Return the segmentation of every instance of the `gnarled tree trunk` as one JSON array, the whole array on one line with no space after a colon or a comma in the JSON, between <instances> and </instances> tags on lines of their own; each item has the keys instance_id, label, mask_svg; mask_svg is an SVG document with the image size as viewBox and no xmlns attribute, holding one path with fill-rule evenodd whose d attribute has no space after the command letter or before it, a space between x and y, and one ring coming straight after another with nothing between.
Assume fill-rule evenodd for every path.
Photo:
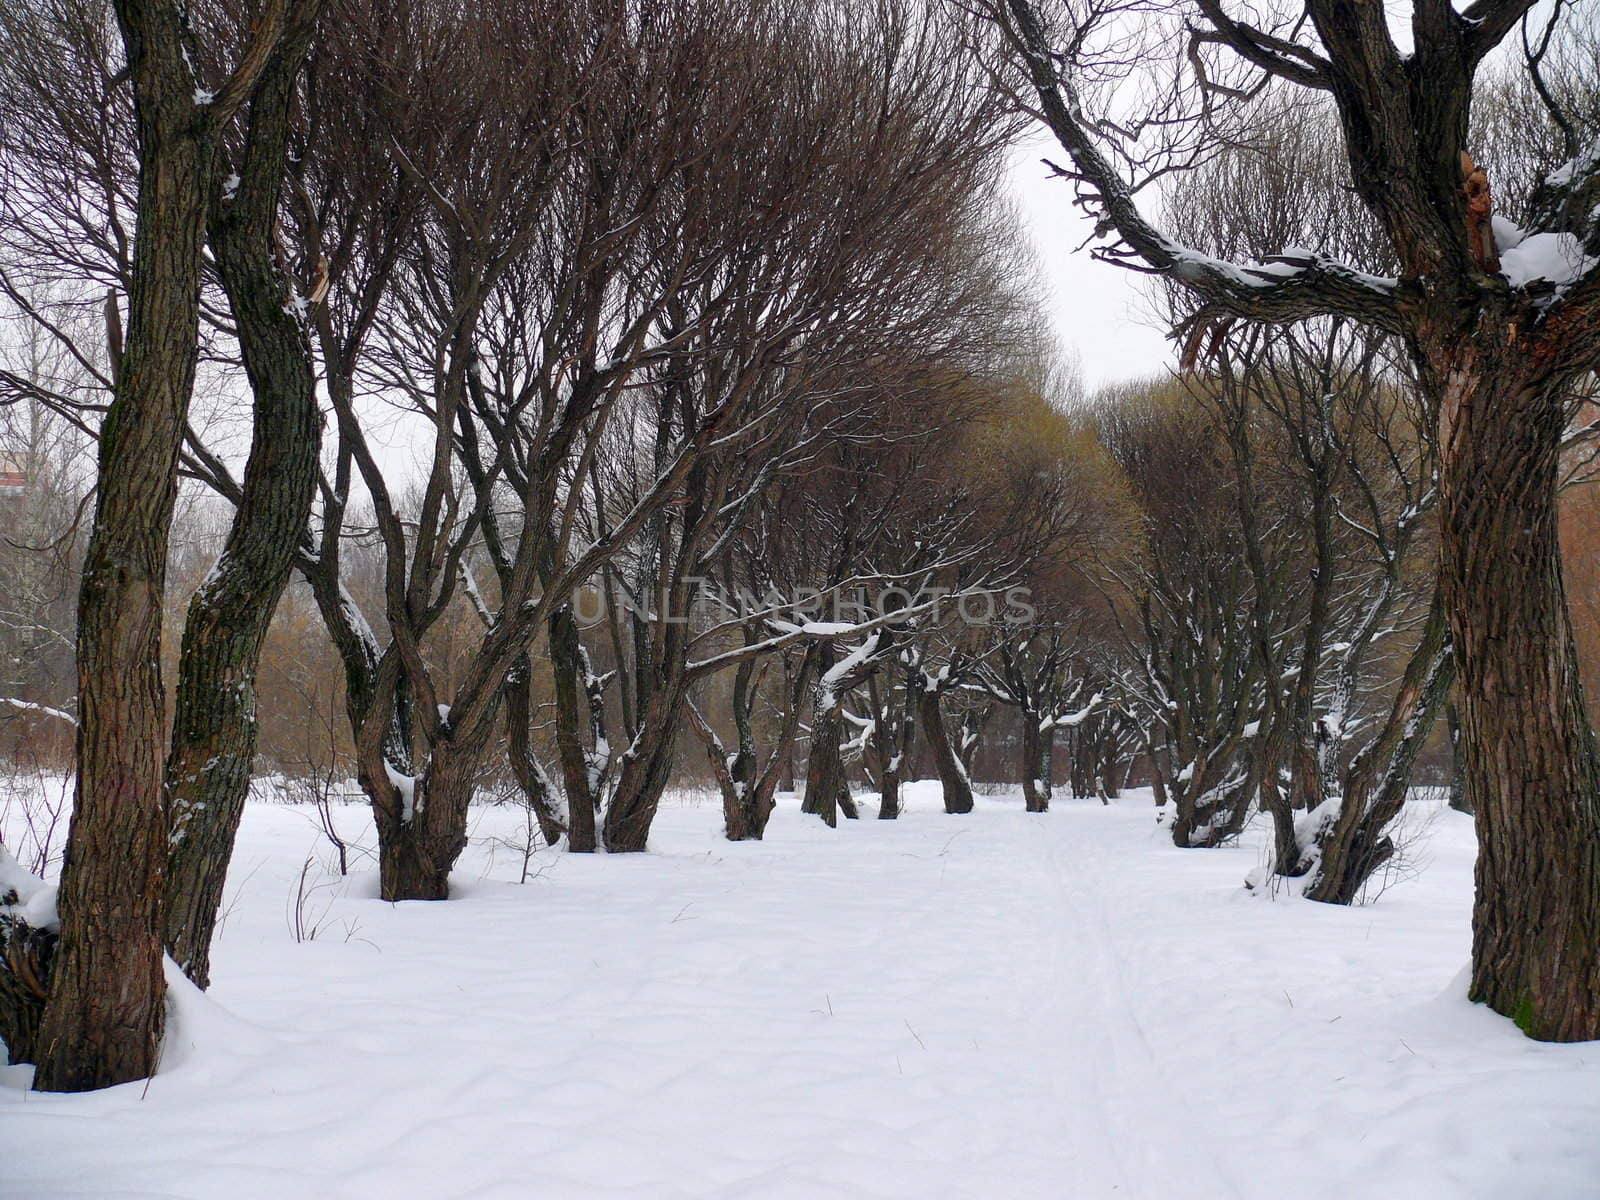
<instances>
[{"instance_id":1,"label":"gnarled tree trunk","mask_svg":"<svg viewBox=\"0 0 1600 1200\"><path fill-rule=\"evenodd\" d=\"M1512 1018L1535 1039L1567 1041L1600 1038L1600 767L1585 709L1561 572L1556 514L1559 449L1565 426L1562 379L1525 353L1514 314L1486 312L1471 337L1456 329L1424 358L1440 415L1443 582L1458 673L1465 791L1475 813L1479 841L1471 997Z\"/></svg>"},{"instance_id":2,"label":"gnarled tree trunk","mask_svg":"<svg viewBox=\"0 0 1600 1200\"><path fill-rule=\"evenodd\" d=\"M369 792L387 797L373 806L379 841L380 894L385 901L449 899L449 873L467 842L466 829L469 806L482 763L482 748L475 739L463 738L459 746L449 741L434 743L425 772L414 780L384 780L388 787Z\"/></svg>"}]
</instances>

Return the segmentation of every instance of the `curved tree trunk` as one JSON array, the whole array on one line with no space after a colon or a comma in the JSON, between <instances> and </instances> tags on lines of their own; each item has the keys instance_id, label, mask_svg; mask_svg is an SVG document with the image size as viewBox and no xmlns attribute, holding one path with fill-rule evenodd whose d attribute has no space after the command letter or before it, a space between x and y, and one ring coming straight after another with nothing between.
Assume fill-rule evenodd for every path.
<instances>
[{"instance_id":1,"label":"curved tree trunk","mask_svg":"<svg viewBox=\"0 0 1600 1200\"><path fill-rule=\"evenodd\" d=\"M298 50L277 62L251 109L249 148L235 195L214 207L210 238L231 308L255 401L252 446L232 527L219 562L189 604L179 665L175 719L166 772L171 818L166 884L165 945L179 966L201 989L209 984L209 951L237 829L247 795L256 742L255 683L262 646L310 511L316 480L320 428L308 338L290 303L294 288L275 266L275 228L292 93L300 59Z\"/></svg>"},{"instance_id":2,"label":"curved tree trunk","mask_svg":"<svg viewBox=\"0 0 1600 1200\"><path fill-rule=\"evenodd\" d=\"M1442 606L1437 596L1422 638L1409 662L1383 731L1345 771L1337 812L1316 834L1313 877L1303 892L1308 899L1339 904L1355 904L1370 877L1392 857L1397 849L1386 830L1405 804L1413 766L1452 683L1453 665Z\"/></svg>"},{"instance_id":3,"label":"curved tree trunk","mask_svg":"<svg viewBox=\"0 0 1600 1200\"><path fill-rule=\"evenodd\" d=\"M1463 760L1467 799L1474 809L1479 841L1470 996L1513 1018L1532 1038L1564 1041L1600 1038L1600 767L1585 709L1562 578L1556 516L1559 447L1565 427L1562 380L1542 375L1517 344L1498 346L1498 330L1516 331L1516 321L1504 319L1493 334L1451 338L1433 358L1432 393L1440 401L1443 580L1459 677Z\"/></svg>"},{"instance_id":4,"label":"curved tree trunk","mask_svg":"<svg viewBox=\"0 0 1600 1200\"><path fill-rule=\"evenodd\" d=\"M607 851L613 853L643 852L647 847L649 832L661 798L670 780L674 759L677 723L685 698L682 686L676 684L658 689L648 700L640 714L640 728L623 760L614 791L607 806L602 830Z\"/></svg>"}]
</instances>

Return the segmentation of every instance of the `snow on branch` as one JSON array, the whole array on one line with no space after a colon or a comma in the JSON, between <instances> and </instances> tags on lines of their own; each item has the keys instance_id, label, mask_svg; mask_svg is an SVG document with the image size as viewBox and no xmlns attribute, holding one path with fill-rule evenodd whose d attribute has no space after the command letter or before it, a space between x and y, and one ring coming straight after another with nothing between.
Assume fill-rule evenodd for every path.
<instances>
[{"instance_id":1,"label":"snow on branch","mask_svg":"<svg viewBox=\"0 0 1600 1200\"><path fill-rule=\"evenodd\" d=\"M1043 719L1040 724L1040 732L1048 732L1055 729L1076 727L1092 715L1102 700L1102 693L1096 691L1082 708L1072 712L1059 714Z\"/></svg>"},{"instance_id":2,"label":"snow on branch","mask_svg":"<svg viewBox=\"0 0 1600 1200\"><path fill-rule=\"evenodd\" d=\"M71 727L76 728L77 722L74 716L66 711L41 704L26 701L11 697L0 696L0 706L7 707L24 712L36 714L55 719Z\"/></svg>"},{"instance_id":3,"label":"snow on branch","mask_svg":"<svg viewBox=\"0 0 1600 1200\"><path fill-rule=\"evenodd\" d=\"M1219 314L1280 324L1333 313L1351 317L1395 333L1401 329L1396 280L1376 277L1318 253L1295 249L1267 263L1237 264L1217 259L1172 241L1141 214L1128 185L1092 138L1075 85L1058 64L1032 0L1006 0L1011 19L999 21L1012 45L1021 56L1040 101L1041 114L1060 144L1070 155L1077 173L1056 171L1087 184L1091 192L1079 195L1079 203L1098 219L1100 230L1114 229L1127 248L1101 249L1097 256L1129 267L1128 258L1138 258L1152 271L1179 279Z\"/></svg>"}]
</instances>

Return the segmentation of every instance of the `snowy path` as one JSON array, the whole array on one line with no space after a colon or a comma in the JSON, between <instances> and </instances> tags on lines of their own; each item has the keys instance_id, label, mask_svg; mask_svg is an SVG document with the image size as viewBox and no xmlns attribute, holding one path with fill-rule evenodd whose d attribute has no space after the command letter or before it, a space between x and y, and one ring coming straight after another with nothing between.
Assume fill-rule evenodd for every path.
<instances>
[{"instance_id":1,"label":"snowy path","mask_svg":"<svg viewBox=\"0 0 1600 1200\"><path fill-rule=\"evenodd\" d=\"M781 811L764 845L722 843L715 807L688 804L664 810L649 856L545 856L540 877L518 886L519 864L492 840L512 832L512 812L484 811L457 902L390 907L370 898L370 875L334 885L307 906L325 925L316 942L294 943L285 919L301 864L320 849L305 812L261 805L248 811L210 998L179 996L167 1069L149 1085L72 1099L25 1093L26 1069L0 1069L0 1197L378 1197L1036 1197L1226 1200L1600 1196L1600 1047L1540 1047L1455 996L1468 945L1471 825L1446 812L1428 830L1423 873L1358 911L1249 897L1238 886L1258 851L1175 852L1154 827L1148 801L1063 805L1041 818L989 799L969 818L946 817L922 788L904 820L828 829Z\"/></svg>"}]
</instances>

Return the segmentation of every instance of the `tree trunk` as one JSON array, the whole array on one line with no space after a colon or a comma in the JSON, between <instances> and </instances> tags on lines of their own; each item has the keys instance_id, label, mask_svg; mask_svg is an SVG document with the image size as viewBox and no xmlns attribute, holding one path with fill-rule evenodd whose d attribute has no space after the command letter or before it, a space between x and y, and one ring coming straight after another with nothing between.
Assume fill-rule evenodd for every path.
<instances>
[{"instance_id":1,"label":"tree trunk","mask_svg":"<svg viewBox=\"0 0 1600 1200\"><path fill-rule=\"evenodd\" d=\"M542 836L549 846L556 846L567 831L552 782L533 751L531 733L533 713L532 690L532 664L525 654L508 675L505 687L508 761L526 803L532 808Z\"/></svg>"},{"instance_id":2,"label":"tree trunk","mask_svg":"<svg viewBox=\"0 0 1600 1200\"><path fill-rule=\"evenodd\" d=\"M264 640L308 517L316 483L320 428L309 342L292 306L293 286L275 267L275 227L294 83L304 45L282 53L252 107L246 158L234 197L215 206L210 224L212 245L231 308L254 397L254 430L239 503L222 556L189 605L179 666L175 720L166 773L172 823L167 862L165 945L178 965L202 989L209 983L209 951L238 825L249 786L257 736L255 681Z\"/></svg>"},{"instance_id":3,"label":"tree trunk","mask_svg":"<svg viewBox=\"0 0 1600 1200\"><path fill-rule=\"evenodd\" d=\"M880 769L877 780L880 793L880 804L878 816L880 820L888 820L897 819L901 811L900 791L901 787L901 765L898 759L891 764L886 764Z\"/></svg>"},{"instance_id":4,"label":"tree trunk","mask_svg":"<svg viewBox=\"0 0 1600 1200\"><path fill-rule=\"evenodd\" d=\"M1442 604L1437 596L1419 645L1412 654L1383 730L1345 772L1337 814L1316 834L1315 871L1303 894L1311 900L1348 905L1356 903L1370 877L1394 856L1396 847L1386 831L1405 803L1413 766L1452 683L1453 667Z\"/></svg>"},{"instance_id":5,"label":"tree trunk","mask_svg":"<svg viewBox=\"0 0 1600 1200\"><path fill-rule=\"evenodd\" d=\"M404 802L403 793L394 802L374 801L374 812L379 844L380 896L387 901L418 900L433 901L449 899L449 873L467 842L466 830L469 807L482 759L482 746L464 744L437 743L432 749L426 772L410 784L413 793L410 805Z\"/></svg>"},{"instance_id":6,"label":"tree trunk","mask_svg":"<svg viewBox=\"0 0 1600 1200\"><path fill-rule=\"evenodd\" d=\"M882 676L883 688L879 687L880 677L875 675L868 679L869 693L877 722L869 746L876 762L876 782L880 796L878 817L882 820L897 819L902 810L902 790L908 765L914 761L916 737L916 708L910 670L904 672L903 687L896 688L892 668Z\"/></svg>"},{"instance_id":7,"label":"tree trunk","mask_svg":"<svg viewBox=\"0 0 1600 1200\"><path fill-rule=\"evenodd\" d=\"M963 814L972 812L974 804L970 781L951 743L942 718L939 690L923 686L918 692L919 720L933 754L942 786L945 810L948 814Z\"/></svg>"},{"instance_id":8,"label":"tree trunk","mask_svg":"<svg viewBox=\"0 0 1600 1200\"><path fill-rule=\"evenodd\" d=\"M1021 711L1022 723L1022 762L1023 786L1026 811L1040 813L1048 811L1052 790L1051 780L1053 731L1041 731L1039 715L1024 707Z\"/></svg>"},{"instance_id":9,"label":"tree trunk","mask_svg":"<svg viewBox=\"0 0 1600 1200\"><path fill-rule=\"evenodd\" d=\"M161 905L167 837L162 755L165 715L160 668L162 605L178 456L193 384L197 351L201 251L212 157L210 121L194 104L195 77L186 59L179 6L117 1L133 79L140 165L133 277L125 351L115 369L116 393L101 430L95 517L83 571L78 618L78 781L59 897L61 930L40 1031L35 1088L48 1091L87 1090L150 1076L156 1068L164 1018Z\"/></svg>"},{"instance_id":10,"label":"tree trunk","mask_svg":"<svg viewBox=\"0 0 1600 1200\"><path fill-rule=\"evenodd\" d=\"M647 847L649 832L661 798L671 778L677 724L684 699L682 685L660 687L650 697L640 715L640 728L623 761L614 792L607 806L603 828L606 850L612 853L643 852Z\"/></svg>"},{"instance_id":11,"label":"tree trunk","mask_svg":"<svg viewBox=\"0 0 1600 1200\"><path fill-rule=\"evenodd\" d=\"M725 830L728 840L761 840L775 806L775 795L785 771L792 772L793 750L799 731L801 698L809 685L816 654L809 650L793 672L785 665L782 719L774 748L758 773L751 716L757 693L746 675L744 685L735 689L734 709L740 728L741 749L730 766L726 751L690 704L690 717L704 741L710 735L706 748L724 795Z\"/></svg>"},{"instance_id":12,"label":"tree trunk","mask_svg":"<svg viewBox=\"0 0 1600 1200\"><path fill-rule=\"evenodd\" d=\"M792 667L786 654L783 658L784 688L784 698L783 723L788 728L792 720L794 730L798 733L801 704L801 700L809 685L809 678L796 682L793 675L798 668ZM797 791L797 775L795 761L795 747L799 738L791 737L788 741L778 765L777 791L792 794ZM807 668L815 662L815 653L809 652L802 658L802 667Z\"/></svg>"},{"instance_id":13,"label":"tree trunk","mask_svg":"<svg viewBox=\"0 0 1600 1200\"><path fill-rule=\"evenodd\" d=\"M1486 313L1477 336L1449 338L1430 359L1430 393L1439 400L1443 581L1459 678L1466 794L1475 811L1479 845L1470 997L1513 1019L1530 1037L1569 1042L1600 1037L1600 768L1585 710L1561 572L1555 510L1559 449L1564 428L1563 379L1541 376L1517 344L1498 345L1505 329L1515 337L1518 323Z\"/></svg>"},{"instance_id":14,"label":"tree trunk","mask_svg":"<svg viewBox=\"0 0 1600 1200\"><path fill-rule=\"evenodd\" d=\"M1251 809L1251 801L1257 790L1257 778L1253 761L1238 775L1227 770L1233 763L1232 756L1227 756L1215 782L1209 779L1202 785L1192 781L1169 780L1165 785L1174 809L1172 831L1174 844L1180 848L1213 848L1226 844L1238 836L1247 822ZM1282 825L1275 825L1279 835L1278 850L1283 850ZM1205 777L1212 773L1208 771L1198 773ZM1264 807L1270 803L1270 798L1264 798Z\"/></svg>"},{"instance_id":15,"label":"tree trunk","mask_svg":"<svg viewBox=\"0 0 1600 1200\"><path fill-rule=\"evenodd\" d=\"M593 853L597 846L596 811L597 798L590 783L587 754L581 731L585 702L582 674L582 649L578 625L570 606L564 605L555 610L549 621L548 638L556 701L556 740L568 810L567 842L569 853Z\"/></svg>"},{"instance_id":16,"label":"tree trunk","mask_svg":"<svg viewBox=\"0 0 1600 1200\"><path fill-rule=\"evenodd\" d=\"M839 705L822 696L823 689L819 687L813 709L804 798L801 812L818 816L830 827L836 827L838 818L838 796L849 787L840 748L842 719Z\"/></svg>"},{"instance_id":17,"label":"tree trunk","mask_svg":"<svg viewBox=\"0 0 1600 1200\"><path fill-rule=\"evenodd\" d=\"M958 758L966 775L971 777L977 751L981 742L983 730L989 719L992 711L992 706L987 704L981 707L969 707L963 712L960 724L960 736L957 751Z\"/></svg>"},{"instance_id":18,"label":"tree trunk","mask_svg":"<svg viewBox=\"0 0 1600 1200\"><path fill-rule=\"evenodd\" d=\"M848 775L841 784L837 796L837 806L840 812L849 820L859 820L859 811L848 784Z\"/></svg>"}]
</instances>

